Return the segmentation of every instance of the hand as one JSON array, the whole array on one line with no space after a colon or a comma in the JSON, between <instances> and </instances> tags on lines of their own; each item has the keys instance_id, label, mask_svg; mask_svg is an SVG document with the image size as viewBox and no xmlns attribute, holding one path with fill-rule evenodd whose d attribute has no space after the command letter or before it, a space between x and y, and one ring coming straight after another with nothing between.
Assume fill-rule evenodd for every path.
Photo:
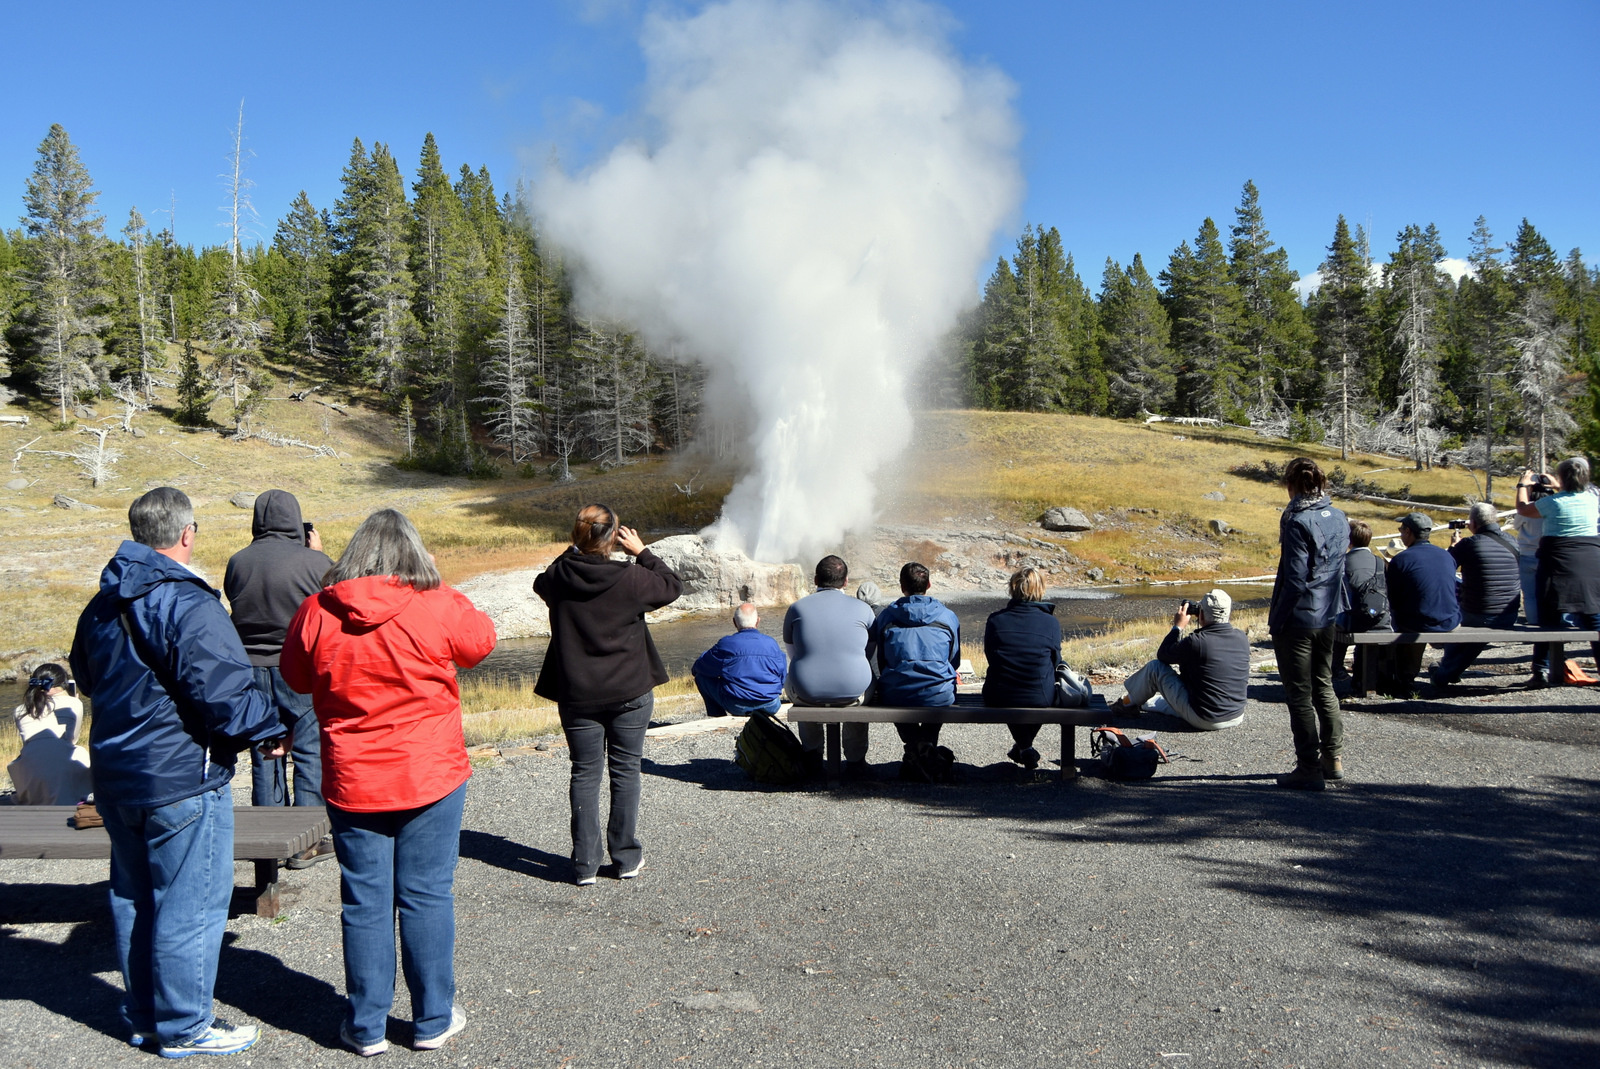
<instances>
[{"instance_id":1,"label":"hand","mask_svg":"<svg viewBox=\"0 0 1600 1069\"><path fill-rule=\"evenodd\" d=\"M319 531L313 527L306 537L306 544L308 548L319 552L323 552L323 543Z\"/></svg>"},{"instance_id":2,"label":"hand","mask_svg":"<svg viewBox=\"0 0 1600 1069\"><path fill-rule=\"evenodd\" d=\"M1173 626L1180 630L1186 627L1189 621L1189 615L1187 611L1187 603L1181 603L1173 619Z\"/></svg>"},{"instance_id":3,"label":"hand","mask_svg":"<svg viewBox=\"0 0 1600 1069\"><path fill-rule=\"evenodd\" d=\"M279 759L287 757L289 750L287 736L281 736L275 739L267 740L259 744L259 751L264 758L271 759Z\"/></svg>"},{"instance_id":4,"label":"hand","mask_svg":"<svg viewBox=\"0 0 1600 1069\"><path fill-rule=\"evenodd\" d=\"M1462 539L1462 533L1460 529L1454 529L1451 533L1450 545L1453 546L1458 545Z\"/></svg>"},{"instance_id":5,"label":"hand","mask_svg":"<svg viewBox=\"0 0 1600 1069\"><path fill-rule=\"evenodd\" d=\"M616 545L630 556L637 556L645 547L637 531L629 527L621 526L618 531Z\"/></svg>"}]
</instances>

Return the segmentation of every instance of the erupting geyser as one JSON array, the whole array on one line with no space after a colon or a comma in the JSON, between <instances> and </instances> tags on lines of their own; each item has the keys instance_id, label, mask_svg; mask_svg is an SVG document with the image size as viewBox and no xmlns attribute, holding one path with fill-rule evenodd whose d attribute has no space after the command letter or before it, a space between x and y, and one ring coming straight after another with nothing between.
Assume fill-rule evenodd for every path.
<instances>
[{"instance_id":1,"label":"erupting geyser","mask_svg":"<svg viewBox=\"0 0 1600 1069\"><path fill-rule=\"evenodd\" d=\"M675 344L709 366L708 415L749 429L749 471L735 486L711 535L759 560L787 560L837 544L844 532L873 522L873 475L910 440L907 380L974 295L975 281L997 230L1014 210L1021 191L1009 82L998 72L965 65L947 46L948 15L919 3L877 7L812 0L730 0L688 17L659 14L648 18L642 40L649 70L646 116L654 133L644 142L622 144L582 176L548 175L535 196L546 236L568 250L580 306L592 315L627 324L659 351Z\"/></svg>"}]
</instances>

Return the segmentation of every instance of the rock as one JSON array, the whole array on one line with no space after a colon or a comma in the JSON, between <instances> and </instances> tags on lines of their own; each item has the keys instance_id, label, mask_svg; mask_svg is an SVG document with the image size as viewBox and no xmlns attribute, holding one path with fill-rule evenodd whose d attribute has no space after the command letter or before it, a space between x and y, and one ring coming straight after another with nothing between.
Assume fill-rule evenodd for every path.
<instances>
[{"instance_id":1,"label":"rock","mask_svg":"<svg viewBox=\"0 0 1600 1069\"><path fill-rule=\"evenodd\" d=\"M15 506L5 505L0 507L0 513L11 515L20 515L25 514L25 510Z\"/></svg>"},{"instance_id":2,"label":"rock","mask_svg":"<svg viewBox=\"0 0 1600 1069\"><path fill-rule=\"evenodd\" d=\"M1040 523L1046 530L1057 531L1088 531L1093 529L1093 525L1086 515L1076 508L1058 506L1047 510L1041 518Z\"/></svg>"},{"instance_id":3,"label":"rock","mask_svg":"<svg viewBox=\"0 0 1600 1069\"><path fill-rule=\"evenodd\" d=\"M229 503L238 508L249 510L253 509L257 494L242 491L232 495L229 499Z\"/></svg>"},{"instance_id":4,"label":"rock","mask_svg":"<svg viewBox=\"0 0 1600 1069\"><path fill-rule=\"evenodd\" d=\"M100 507L78 501L63 494L57 494L53 499L53 505L58 508L71 510L94 511L101 511Z\"/></svg>"},{"instance_id":5,"label":"rock","mask_svg":"<svg viewBox=\"0 0 1600 1069\"><path fill-rule=\"evenodd\" d=\"M1086 578L1092 581L1098 582L1104 578L1104 573L1102 569L1096 568L1091 568L1086 574Z\"/></svg>"},{"instance_id":6,"label":"rock","mask_svg":"<svg viewBox=\"0 0 1600 1069\"><path fill-rule=\"evenodd\" d=\"M1201 495L1204 500L1213 501L1226 501L1226 495L1219 491L1212 491Z\"/></svg>"},{"instance_id":7,"label":"rock","mask_svg":"<svg viewBox=\"0 0 1600 1069\"><path fill-rule=\"evenodd\" d=\"M698 535L680 535L663 538L648 547L678 574L684 584L683 595L669 608L685 612L731 608L747 601L760 606L787 606L806 594L805 577L798 565L787 563L778 564L754 561L737 550L727 549Z\"/></svg>"},{"instance_id":8,"label":"rock","mask_svg":"<svg viewBox=\"0 0 1600 1069\"><path fill-rule=\"evenodd\" d=\"M130 433L135 438L143 438L147 436L147 433L144 429L135 427L131 429Z\"/></svg>"},{"instance_id":9,"label":"rock","mask_svg":"<svg viewBox=\"0 0 1600 1069\"><path fill-rule=\"evenodd\" d=\"M98 418L95 410L87 406L79 406L74 411L75 418L86 420Z\"/></svg>"},{"instance_id":10,"label":"rock","mask_svg":"<svg viewBox=\"0 0 1600 1069\"><path fill-rule=\"evenodd\" d=\"M27 488L29 484L28 480L24 478L18 478L8 481L5 485L5 489L13 491L19 491Z\"/></svg>"},{"instance_id":11,"label":"rock","mask_svg":"<svg viewBox=\"0 0 1600 1069\"><path fill-rule=\"evenodd\" d=\"M1212 519L1208 521L1208 526L1212 533L1216 535L1226 535L1232 533L1233 529L1230 524L1223 520L1219 519Z\"/></svg>"},{"instance_id":12,"label":"rock","mask_svg":"<svg viewBox=\"0 0 1600 1069\"><path fill-rule=\"evenodd\" d=\"M748 992L707 992L690 996L679 1001L679 1006L686 1011L752 1013L757 1012L759 1008L755 996Z\"/></svg>"},{"instance_id":13,"label":"rock","mask_svg":"<svg viewBox=\"0 0 1600 1069\"><path fill-rule=\"evenodd\" d=\"M532 637L545 637L551 635L547 606L533 591L532 582L544 569L537 569L480 575L464 582L458 588L478 609L488 615L494 623L497 637L502 640Z\"/></svg>"}]
</instances>

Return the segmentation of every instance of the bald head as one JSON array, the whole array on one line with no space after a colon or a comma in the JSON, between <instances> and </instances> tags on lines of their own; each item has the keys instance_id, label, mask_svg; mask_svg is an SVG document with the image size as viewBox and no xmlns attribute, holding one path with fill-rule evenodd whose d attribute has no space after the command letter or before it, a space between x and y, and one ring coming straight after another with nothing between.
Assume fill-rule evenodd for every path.
<instances>
[{"instance_id":1,"label":"bald head","mask_svg":"<svg viewBox=\"0 0 1600 1069\"><path fill-rule=\"evenodd\" d=\"M759 623L759 616L756 606L747 602L738 606L733 617L733 621L737 630L755 629Z\"/></svg>"}]
</instances>

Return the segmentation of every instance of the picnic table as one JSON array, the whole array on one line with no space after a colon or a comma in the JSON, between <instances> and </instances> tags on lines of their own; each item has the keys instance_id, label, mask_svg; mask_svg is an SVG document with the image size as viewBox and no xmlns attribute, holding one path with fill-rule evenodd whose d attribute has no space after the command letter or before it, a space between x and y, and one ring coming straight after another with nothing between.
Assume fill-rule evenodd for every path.
<instances>
[{"instance_id":1,"label":"picnic table","mask_svg":"<svg viewBox=\"0 0 1600 1069\"><path fill-rule=\"evenodd\" d=\"M258 916L273 917L279 913L278 869L284 860L315 845L331 829L324 807L240 807L235 807L234 859L254 861L253 907ZM110 840L102 826L80 830L69 823L75 812L74 806L0 806L0 859L98 859L111 857Z\"/></svg>"}]
</instances>

